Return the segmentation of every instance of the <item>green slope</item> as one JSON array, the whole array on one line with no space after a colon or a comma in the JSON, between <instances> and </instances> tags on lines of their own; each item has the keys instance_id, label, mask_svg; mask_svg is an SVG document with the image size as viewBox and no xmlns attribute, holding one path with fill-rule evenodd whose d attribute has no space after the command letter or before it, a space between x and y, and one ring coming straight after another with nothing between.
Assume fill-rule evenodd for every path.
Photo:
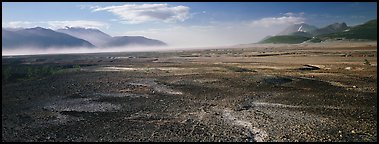
<instances>
[{"instance_id":1,"label":"green slope","mask_svg":"<svg viewBox=\"0 0 379 144\"><path fill-rule=\"evenodd\" d=\"M322 35L316 36L323 40L328 39L342 38L349 39L362 39L373 40L377 40L377 20L375 19L376 20L372 20L365 23L364 24L353 27L348 31L341 32Z\"/></svg>"},{"instance_id":2,"label":"green slope","mask_svg":"<svg viewBox=\"0 0 379 144\"><path fill-rule=\"evenodd\" d=\"M266 39L258 43L272 43L276 44L277 43L292 44L296 44L301 43L310 39L312 38L310 38L301 36L293 35L283 35L279 36L274 36Z\"/></svg>"}]
</instances>

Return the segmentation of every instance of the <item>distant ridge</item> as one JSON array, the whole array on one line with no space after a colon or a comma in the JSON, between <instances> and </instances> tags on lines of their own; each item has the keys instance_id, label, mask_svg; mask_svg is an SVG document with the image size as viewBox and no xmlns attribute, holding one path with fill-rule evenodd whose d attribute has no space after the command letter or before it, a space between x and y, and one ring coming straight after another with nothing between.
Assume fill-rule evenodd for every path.
<instances>
[{"instance_id":1,"label":"distant ridge","mask_svg":"<svg viewBox=\"0 0 379 144\"><path fill-rule=\"evenodd\" d=\"M141 46L166 46L167 44L161 41L153 39L146 38L142 36L125 36L113 37L97 29L83 28L71 27L67 27L64 29L59 29L55 31L50 29L46 29L41 27L36 27L34 28L22 28L12 29L2 28L2 47L6 49L11 48L26 47L41 48L43 49L52 47L56 48L63 47L67 48L74 47L86 47L90 48L97 47L116 47L136 45Z\"/></svg>"},{"instance_id":2,"label":"distant ridge","mask_svg":"<svg viewBox=\"0 0 379 144\"><path fill-rule=\"evenodd\" d=\"M167 45L167 44L161 41L152 39L149 39L142 36L123 36L113 37L97 29L76 28L74 27L67 27L64 29L59 29L56 31L68 34L88 41L98 47L110 47L134 45L149 46L163 46Z\"/></svg>"},{"instance_id":3,"label":"distant ridge","mask_svg":"<svg viewBox=\"0 0 379 144\"><path fill-rule=\"evenodd\" d=\"M319 29L307 24L298 24L290 26L281 32L276 36L266 37L257 43L276 43L293 44L307 42L320 42L328 40L341 40L345 39L354 40L377 40L377 22L376 18L375 20L371 20L363 24L352 27L348 27L345 23L335 23ZM302 30L304 26L306 29Z\"/></svg>"}]
</instances>

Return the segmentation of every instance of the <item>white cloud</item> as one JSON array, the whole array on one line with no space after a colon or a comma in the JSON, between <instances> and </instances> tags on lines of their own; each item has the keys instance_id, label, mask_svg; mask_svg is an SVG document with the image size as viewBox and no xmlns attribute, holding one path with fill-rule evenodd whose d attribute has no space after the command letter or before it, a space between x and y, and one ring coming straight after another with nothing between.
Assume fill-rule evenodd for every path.
<instances>
[{"instance_id":1,"label":"white cloud","mask_svg":"<svg viewBox=\"0 0 379 144\"><path fill-rule=\"evenodd\" d=\"M291 12L288 12L283 14L284 16L288 16L299 17L302 17L305 13L304 12L296 13Z\"/></svg>"},{"instance_id":2,"label":"white cloud","mask_svg":"<svg viewBox=\"0 0 379 144\"><path fill-rule=\"evenodd\" d=\"M147 22L152 21L157 21L170 22L183 21L189 18L189 9L191 8L184 6L171 6L171 7L166 4L144 4L140 5L132 4L124 4L126 5L116 6L112 6L102 7L94 6L90 8L95 12L98 11L107 11L112 13L116 15L123 21L130 24L135 24Z\"/></svg>"},{"instance_id":3,"label":"white cloud","mask_svg":"<svg viewBox=\"0 0 379 144\"><path fill-rule=\"evenodd\" d=\"M305 18L303 17L304 13L294 14L296 13L287 12L289 13L282 14L285 16L277 17L268 17L253 21L250 25L253 27L265 27L267 28L273 26L282 25L286 25L302 23L305 21Z\"/></svg>"},{"instance_id":4,"label":"white cloud","mask_svg":"<svg viewBox=\"0 0 379 144\"><path fill-rule=\"evenodd\" d=\"M286 12L288 13L284 13L283 15L288 16L294 16L295 14L291 12Z\"/></svg>"},{"instance_id":5,"label":"white cloud","mask_svg":"<svg viewBox=\"0 0 379 144\"><path fill-rule=\"evenodd\" d=\"M67 27L65 26L71 27L75 27L94 28L99 29L104 28L108 28L109 26L109 24L103 22L95 21L79 20L75 20L77 21L34 21L36 22L28 21L14 21L2 23L4 27L17 28L21 28L19 27L26 28L36 27L38 26L43 27L47 27L53 29L57 29Z\"/></svg>"},{"instance_id":6,"label":"white cloud","mask_svg":"<svg viewBox=\"0 0 379 144\"><path fill-rule=\"evenodd\" d=\"M41 24L42 23L37 22L21 21L10 21L12 22L8 22L2 23L3 27L18 28L23 27L21 28L30 27L35 27Z\"/></svg>"}]
</instances>

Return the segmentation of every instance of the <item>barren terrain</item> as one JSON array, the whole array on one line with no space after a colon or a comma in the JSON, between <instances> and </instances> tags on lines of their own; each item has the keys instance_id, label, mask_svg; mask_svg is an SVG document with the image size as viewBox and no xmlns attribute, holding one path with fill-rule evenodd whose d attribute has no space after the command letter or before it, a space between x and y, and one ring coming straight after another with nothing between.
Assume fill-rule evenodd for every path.
<instances>
[{"instance_id":1,"label":"barren terrain","mask_svg":"<svg viewBox=\"0 0 379 144\"><path fill-rule=\"evenodd\" d=\"M283 45L243 45L233 48L161 52L113 53L50 55L2 57L3 67L14 65L79 65L74 68L68 68L48 76L35 79L10 82L2 80L2 141L138 141L258 141L306 141L328 141L339 142L350 141L357 142L377 141L377 42L344 43Z\"/></svg>"}]
</instances>

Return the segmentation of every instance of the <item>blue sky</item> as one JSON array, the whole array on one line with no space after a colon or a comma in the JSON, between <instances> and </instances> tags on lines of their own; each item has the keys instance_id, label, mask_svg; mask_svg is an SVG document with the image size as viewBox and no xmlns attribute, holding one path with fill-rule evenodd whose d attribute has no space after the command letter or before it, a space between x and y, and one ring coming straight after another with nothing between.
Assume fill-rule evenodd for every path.
<instances>
[{"instance_id":1,"label":"blue sky","mask_svg":"<svg viewBox=\"0 0 379 144\"><path fill-rule=\"evenodd\" d=\"M147 2L141 3L111 2L107 3L99 2L48 2L2 2L2 27L30 27L39 26L54 29L61 28L65 26L76 26L97 28L113 36L126 35L142 35L151 38L163 40L170 44L177 45L205 46L234 44L243 43L250 43L258 41L268 35L274 35L291 24L304 22L318 27L322 27L337 22L345 22L349 25L355 25L363 23L369 20L377 18L377 3L373 2L303 2L219 2L173 2L163 3Z\"/></svg>"}]
</instances>

